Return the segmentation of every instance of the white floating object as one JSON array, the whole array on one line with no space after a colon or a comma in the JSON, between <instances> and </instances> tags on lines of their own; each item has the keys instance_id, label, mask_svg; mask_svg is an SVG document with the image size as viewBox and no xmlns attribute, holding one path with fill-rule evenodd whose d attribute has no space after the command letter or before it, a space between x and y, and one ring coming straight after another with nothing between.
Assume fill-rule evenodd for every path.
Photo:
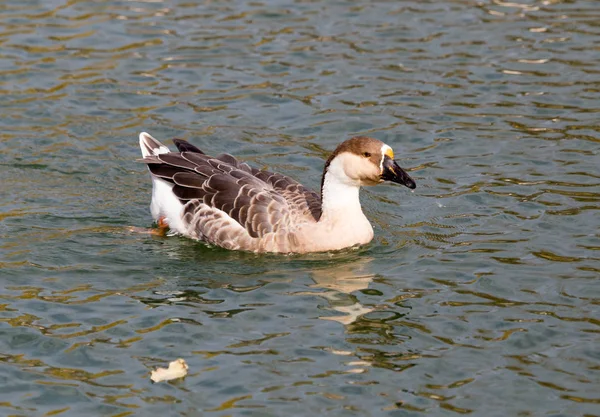
<instances>
[{"instance_id":1,"label":"white floating object","mask_svg":"<svg viewBox=\"0 0 600 417\"><path fill-rule=\"evenodd\" d=\"M158 368L151 372L151 380L156 383L163 381L168 381L174 379L181 378L187 375L188 370L188 366L184 359L180 358L176 360L169 363L168 369L162 368Z\"/></svg>"}]
</instances>

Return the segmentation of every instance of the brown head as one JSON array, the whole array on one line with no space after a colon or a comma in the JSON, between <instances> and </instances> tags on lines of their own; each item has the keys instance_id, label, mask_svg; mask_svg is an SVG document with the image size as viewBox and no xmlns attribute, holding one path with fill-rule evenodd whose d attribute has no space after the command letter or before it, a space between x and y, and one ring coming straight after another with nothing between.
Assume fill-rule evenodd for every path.
<instances>
[{"instance_id":1,"label":"brown head","mask_svg":"<svg viewBox=\"0 0 600 417\"><path fill-rule=\"evenodd\" d=\"M394 161L394 154L390 146L376 139L364 136L358 136L345 141L339 145L326 162L323 177L323 182L327 173L333 175L340 181L359 186L365 186L375 185L387 181L396 182L412 189L416 187L414 180Z\"/></svg>"}]
</instances>

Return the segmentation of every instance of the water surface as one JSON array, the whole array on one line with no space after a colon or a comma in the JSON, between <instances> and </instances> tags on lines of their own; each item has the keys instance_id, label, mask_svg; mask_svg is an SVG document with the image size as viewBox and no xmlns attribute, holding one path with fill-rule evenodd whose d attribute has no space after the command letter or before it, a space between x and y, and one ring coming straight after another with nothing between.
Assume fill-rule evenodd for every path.
<instances>
[{"instance_id":1,"label":"water surface","mask_svg":"<svg viewBox=\"0 0 600 417\"><path fill-rule=\"evenodd\" d=\"M7 1L0 6L0 414L18 416L281 415L374 416L587 416L600 415L600 276L599 187L600 8L594 1L254 1ZM419 185L415 192L390 184L362 191L363 206L377 233L369 247L339 253L289 257L227 252L181 238L160 238L127 231L130 226L150 227L150 181L143 165L138 164L137 134L144 129L159 138L184 137L210 153L230 152L261 168L280 171L318 189L323 161L339 142L354 135L369 135L389 143ZM190 375L177 382L150 384L149 370L179 357L189 362Z\"/></svg>"}]
</instances>

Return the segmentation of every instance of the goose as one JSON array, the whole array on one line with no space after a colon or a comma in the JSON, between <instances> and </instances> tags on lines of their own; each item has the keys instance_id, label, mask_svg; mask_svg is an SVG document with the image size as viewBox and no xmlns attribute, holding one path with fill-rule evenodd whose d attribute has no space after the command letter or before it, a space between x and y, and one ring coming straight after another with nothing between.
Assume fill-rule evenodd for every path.
<instances>
[{"instance_id":1,"label":"goose","mask_svg":"<svg viewBox=\"0 0 600 417\"><path fill-rule=\"evenodd\" d=\"M144 163L148 166L152 180L151 214L160 229L227 249L265 253L303 253L333 251L369 243L374 237L373 228L362 210L359 198L359 187L377 185L387 180L412 189L416 187L415 181L395 162L392 148L379 140L363 136L354 137L341 143L326 161L322 175L320 195L287 176L254 168L228 154L211 157L185 140L173 139L178 151L173 152L145 131L138 136Z\"/></svg>"}]
</instances>

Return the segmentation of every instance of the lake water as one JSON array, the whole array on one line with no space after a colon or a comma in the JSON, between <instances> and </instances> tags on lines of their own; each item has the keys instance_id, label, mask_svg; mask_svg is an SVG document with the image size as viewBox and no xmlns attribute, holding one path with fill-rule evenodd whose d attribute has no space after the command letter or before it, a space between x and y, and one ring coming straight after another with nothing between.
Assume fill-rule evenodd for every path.
<instances>
[{"instance_id":1,"label":"lake water","mask_svg":"<svg viewBox=\"0 0 600 417\"><path fill-rule=\"evenodd\" d=\"M0 12L0 416L454 416L600 416L600 3L586 0L442 1L162 1L4 0ZM339 142L354 135L369 135L389 143L418 184L414 193L393 184L362 190L363 208L375 227L376 239L362 249L306 256L279 256L229 252L177 237L165 238L130 232L130 227L151 228L149 176L139 158L138 133L144 129L160 139L185 138L211 154L230 152L258 167L279 171L318 189L323 162ZM191 368L186 379L152 385L148 372L181 356Z\"/></svg>"}]
</instances>

